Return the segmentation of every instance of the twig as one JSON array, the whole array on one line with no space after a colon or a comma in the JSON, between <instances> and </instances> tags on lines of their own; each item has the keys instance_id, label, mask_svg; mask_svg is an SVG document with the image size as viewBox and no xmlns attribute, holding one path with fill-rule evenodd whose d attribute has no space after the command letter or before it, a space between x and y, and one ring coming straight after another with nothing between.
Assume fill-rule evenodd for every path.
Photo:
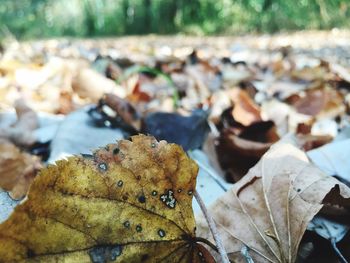
<instances>
[{"instance_id":1,"label":"twig","mask_svg":"<svg viewBox=\"0 0 350 263\"><path fill-rule=\"evenodd\" d=\"M331 241L332 246L340 260L341 260L342 263L348 263L348 262L344 257L338 248L335 241L335 238L332 238Z\"/></svg>"},{"instance_id":2,"label":"twig","mask_svg":"<svg viewBox=\"0 0 350 263\"><path fill-rule=\"evenodd\" d=\"M197 163L197 165L205 171L219 186L223 191L227 192L227 189L222 182L220 177L214 172L213 171L212 169L208 167L204 164L195 158L195 157L192 151L190 150L187 151L187 152L190 157Z\"/></svg>"},{"instance_id":3,"label":"twig","mask_svg":"<svg viewBox=\"0 0 350 263\"><path fill-rule=\"evenodd\" d=\"M219 235L213 219L208 212L203 201L199 195L197 191L194 191L194 195L207 221L210 230L216 243L220 256L221 254L222 263L230 263L229 258L228 260L227 254L223 245L221 239Z\"/></svg>"},{"instance_id":4,"label":"twig","mask_svg":"<svg viewBox=\"0 0 350 263\"><path fill-rule=\"evenodd\" d=\"M247 263L254 263L254 261L250 255L249 254L249 248L245 245L244 245L241 250L241 254L242 254L246 262Z\"/></svg>"}]
</instances>

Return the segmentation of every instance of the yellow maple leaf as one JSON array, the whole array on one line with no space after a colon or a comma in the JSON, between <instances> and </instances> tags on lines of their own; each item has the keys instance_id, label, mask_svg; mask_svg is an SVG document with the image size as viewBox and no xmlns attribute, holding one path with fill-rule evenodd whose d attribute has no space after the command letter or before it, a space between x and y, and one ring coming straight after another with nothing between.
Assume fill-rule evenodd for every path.
<instances>
[{"instance_id":1,"label":"yellow maple leaf","mask_svg":"<svg viewBox=\"0 0 350 263\"><path fill-rule=\"evenodd\" d=\"M204 262L214 262L213 258L202 245L198 244L195 235L195 222L191 204L197 176L198 167L184 152L180 146L163 141L157 142L153 137L142 135L132 136L132 141L122 140L97 151L93 155L72 157L58 162L41 171L32 184L26 201L17 207L9 219L0 225L0 262Z\"/></svg>"}]
</instances>

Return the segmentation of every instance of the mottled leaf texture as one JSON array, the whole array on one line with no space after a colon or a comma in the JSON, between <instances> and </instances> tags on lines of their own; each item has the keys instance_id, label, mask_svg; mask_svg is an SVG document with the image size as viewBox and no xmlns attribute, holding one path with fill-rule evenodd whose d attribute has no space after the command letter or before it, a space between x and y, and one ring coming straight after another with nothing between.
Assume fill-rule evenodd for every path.
<instances>
[{"instance_id":1,"label":"mottled leaf texture","mask_svg":"<svg viewBox=\"0 0 350 263\"><path fill-rule=\"evenodd\" d=\"M122 140L97 151L92 155L76 156L56 163L41 171L32 185L27 200L17 207L9 219L0 225L0 262L115 262L215 262L204 246L196 243L194 217L191 204L198 168L194 161L188 158L180 146L162 141L158 142L152 137L139 135L132 137L132 141Z\"/></svg>"},{"instance_id":2,"label":"mottled leaf texture","mask_svg":"<svg viewBox=\"0 0 350 263\"><path fill-rule=\"evenodd\" d=\"M299 244L309 222L322 207L324 203L342 206L348 209L350 205L350 189L334 178L324 174L309 162L304 152L289 143L279 142L271 147L255 167L254 167L224 195L215 202L209 209L216 223L230 258L238 262L245 262L242 256L242 252L248 246L248 252L255 262L295 262ZM198 235L210 237L204 218L198 218Z\"/></svg>"}]
</instances>

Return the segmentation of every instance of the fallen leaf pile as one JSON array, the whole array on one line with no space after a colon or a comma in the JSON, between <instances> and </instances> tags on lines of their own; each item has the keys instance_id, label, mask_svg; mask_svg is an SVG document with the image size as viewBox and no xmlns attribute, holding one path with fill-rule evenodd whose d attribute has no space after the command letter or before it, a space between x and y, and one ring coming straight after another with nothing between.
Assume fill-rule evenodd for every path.
<instances>
[{"instance_id":1,"label":"fallen leaf pile","mask_svg":"<svg viewBox=\"0 0 350 263\"><path fill-rule=\"evenodd\" d=\"M212 257L202 245L196 243L194 217L191 204L195 187L198 168L194 161L190 160L179 146L162 141L157 142L154 138L140 135L132 137L132 141L122 140L115 144L111 144L89 156L78 156L63 160L42 170L32 185L26 201L17 207L9 219L0 225L0 262L180 262L214 262Z\"/></svg>"},{"instance_id":2,"label":"fallen leaf pile","mask_svg":"<svg viewBox=\"0 0 350 263\"><path fill-rule=\"evenodd\" d=\"M0 262L26 261L39 262L61 261L80 262L107 262L116 259L122 262L179 262L201 262L201 254L208 263L214 260L198 241L191 204L196 185L197 167L180 148L202 159L194 158L200 167L198 189L205 189L203 200L217 200L210 209L231 260L251 262L333 262L350 259L349 188L350 184L348 154L350 135L350 63L348 31L339 29L326 32L302 32L264 36L220 37L157 36L98 39L57 39L20 42L12 40L3 42L0 57L0 205L12 199L24 199L9 219L0 226ZM200 220L200 232L209 246L211 237L204 222ZM133 142L122 140L88 155L91 150L120 139L133 138ZM234 187L223 195L214 189L228 189ZM2 211L12 211L13 203ZM293 138L293 144L288 144L285 138ZM154 137L137 136L145 133ZM212 256L219 256L213 249Z\"/></svg>"}]
</instances>

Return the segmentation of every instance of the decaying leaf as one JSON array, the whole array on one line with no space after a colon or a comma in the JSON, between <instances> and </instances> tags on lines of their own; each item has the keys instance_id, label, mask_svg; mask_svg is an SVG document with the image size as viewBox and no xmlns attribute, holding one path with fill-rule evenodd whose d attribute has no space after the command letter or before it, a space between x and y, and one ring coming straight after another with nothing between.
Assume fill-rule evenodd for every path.
<instances>
[{"instance_id":1,"label":"decaying leaf","mask_svg":"<svg viewBox=\"0 0 350 263\"><path fill-rule=\"evenodd\" d=\"M19 199L26 195L30 185L41 166L39 158L26 153L22 152L13 144L5 140L0 140L0 187L5 190L10 192L10 196L15 199Z\"/></svg>"},{"instance_id":2,"label":"decaying leaf","mask_svg":"<svg viewBox=\"0 0 350 263\"><path fill-rule=\"evenodd\" d=\"M141 135L132 137L132 141L122 140L97 151L92 155L79 156L60 161L41 171L32 184L27 200L17 207L9 219L0 225L0 262L205 262L213 262L213 258L203 246L196 243L194 217L191 205L193 192L195 187L198 168L194 161L187 157L181 147L174 144L168 144L164 141L157 142L153 137Z\"/></svg>"},{"instance_id":3,"label":"decaying leaf","mask_svg":"<svg viewBox=\"0 0 350 263\"><path fill-rule=\"evenodd\" d=\"M210 209L218 228L230 258L236 260L242 259L241 251L244 246L250 248L249 253L256 262L295 262L299 244L309 222L323 206L323 202L337 202L343 206L350 207L350 189L332 177L324 175L320 170L310 164L305 154L291 144L280 142L271 147L256 166L224 195L213 204ZM206 224L200 217L198 226L199 232L208 237ZM338 198L330 198L331 195Z\"/></svg>"}]
</instances>

